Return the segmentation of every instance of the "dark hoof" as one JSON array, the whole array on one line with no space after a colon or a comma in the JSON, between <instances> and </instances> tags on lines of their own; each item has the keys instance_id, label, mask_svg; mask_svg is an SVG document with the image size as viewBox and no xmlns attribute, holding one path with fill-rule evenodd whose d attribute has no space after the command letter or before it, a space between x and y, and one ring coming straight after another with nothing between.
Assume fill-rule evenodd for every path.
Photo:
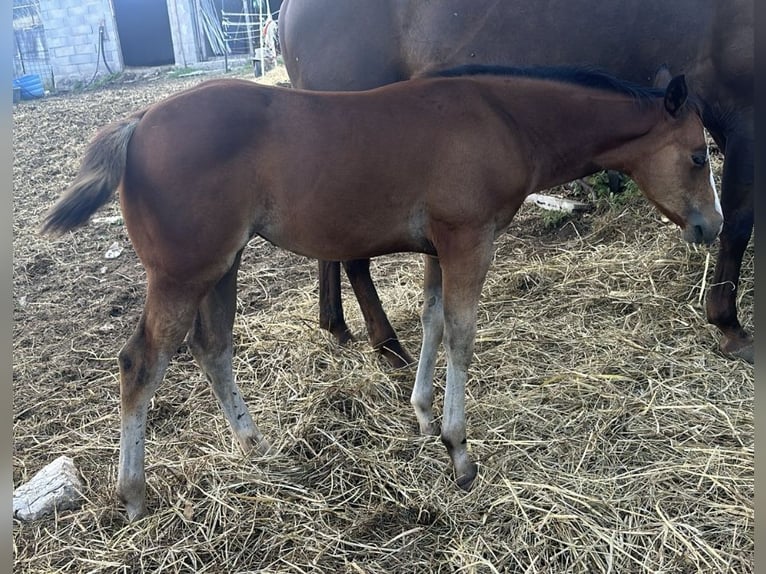
<instances>
[{"instance_id":1,"label":"dark hoof","mask_svg":"<svg viewBox=\"0 0 766 574\"><path fill-rule=\"evenodd\" d=\"M403 348L398 341L394 341L386 343L376 349L385 359L392 368L396 370L408 368L416 362Z\"/></svg>"},{"instance_id":2,"label":"dark hoof","mask_svg":"<svg viewBox=\"0 0 766 574\"><path fill-rule=\"evenodd\" d=\"M720 343L720 348L723 353L728 356L742 359L751 364L754 364L754 343L752 337L748 337L744 340L740 339L731 339L725 336Z\"/></svg>"},{"instance_id":3,"label":"dark hoof","mask_svg":"<svg viewBox=\"0 0 766 574\"><path fill-rule=\"evenodd\" d=\"M457 477L456 480L458 487L465 491L469 491L473 484L477 475L478 469L476 463L471 462L468 470L462 475Z\"/></svg>"},{"instance_id":4,"label":"dark hoof","mask_svg":"<svg viewBox=\"0 0 766 574\"><path fill-rule=\"evenodd\" d=\"M344 345L355 340L350 330L347 327L342 329L333 330L332 333L336 339L339 345Z\"/></svg>"}]
</instances>

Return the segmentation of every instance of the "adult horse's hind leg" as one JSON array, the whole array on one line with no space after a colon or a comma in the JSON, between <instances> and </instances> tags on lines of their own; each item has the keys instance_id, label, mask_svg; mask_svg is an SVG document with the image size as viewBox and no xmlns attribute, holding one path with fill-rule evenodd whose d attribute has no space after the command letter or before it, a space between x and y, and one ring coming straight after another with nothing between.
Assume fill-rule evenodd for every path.
<instances>
[{"instance_id":1,"label":"adult horse's hind leg","mask_svg":"<svg viewBox=\"0 0 766 574\"><path fill-rule=\"evenodd\" d=\"M237 277L242 251L239 251L231 268L201 302L188 338L189 348L195 359L203 370L226 417L243 450L247 453L254 448L264 454L268 449L268 444L254 423L248 408L235 381L232 367L233 347L232 332L236 308Z\"/></svg>"},{"instance_id":2,"label":"adult horse's hind leg","mask_svg":"<svg viewBox=\"0 0 766 574\"><path fill-rule=\"evenodd\" d=\"M370 342L374 349L382 355L393 368L403 368L414 362L412 358L402 346L382 307L382 305L370 275L370 259L360 259L359 260L345 261L343 265L355 294L364 318Z\"/></svg>"},{"instance_id":3,"label":"adult horse's hind leg","mask_svg":"<svg viewBox=\"0 0 766 574\"><path fill-rule=\"evenodd\" d=\"M146 511L145 490L145 436L148 405L163 377L170 360L177 350L190 326L202 293L189 292L188 287L169 284L150 278L148 282L146 303L137 327L119 354L120 377L121 425L117 494L124 504L130 520L140 517Z\"/></svg>"}]
</instances>

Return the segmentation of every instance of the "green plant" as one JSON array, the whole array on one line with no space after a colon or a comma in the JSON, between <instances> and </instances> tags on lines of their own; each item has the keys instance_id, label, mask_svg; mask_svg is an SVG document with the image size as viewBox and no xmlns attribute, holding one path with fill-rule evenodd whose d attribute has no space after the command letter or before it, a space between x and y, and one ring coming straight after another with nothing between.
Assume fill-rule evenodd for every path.
<instances>
[{"instance_id":1,"label":"green plant","mask_svg":"<svg viewBox=\"0 0 766 574\"><path fill-rule=\"evenodd\" d=\"M602 211L621 208L628 204L641 193L634 181L625 175L622 176L620 190L615 193L610 189L608 172L604 171L600 171L586 179L591 189L591 199L594 203L597 210Z\"/></svg>"},{"instance_id":2,"label":"green plant","mask_svg":"<svg viewBox=\"0 0 766 574\"><path fill-rule=\"evenodd\" d=\"M569 212L549 209L541 209L541 218L544 229L548 230L561 227L565 223L571 219L573 214Z\"/></svg>"}]
</instances>

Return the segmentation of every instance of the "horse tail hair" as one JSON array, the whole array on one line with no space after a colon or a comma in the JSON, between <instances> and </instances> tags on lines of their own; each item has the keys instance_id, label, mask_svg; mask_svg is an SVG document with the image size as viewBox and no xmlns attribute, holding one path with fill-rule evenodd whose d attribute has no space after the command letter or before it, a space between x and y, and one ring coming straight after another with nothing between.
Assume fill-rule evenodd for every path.
<instances>
[{"instance_id":1,"label":"horse tail hair","mask_svg":"<svg viewBox=\"0 0 766 574\"><path fill-rule=\"evenodd\" d=\"M40 233L58 235L87 223L90 217L101 207L110 200L121 181L125 170L128 144L145 111L142 111L108 125L100 130L94 137L87 148L75 180L47 213L40 228Z\"/></svg>"}]
</instances>

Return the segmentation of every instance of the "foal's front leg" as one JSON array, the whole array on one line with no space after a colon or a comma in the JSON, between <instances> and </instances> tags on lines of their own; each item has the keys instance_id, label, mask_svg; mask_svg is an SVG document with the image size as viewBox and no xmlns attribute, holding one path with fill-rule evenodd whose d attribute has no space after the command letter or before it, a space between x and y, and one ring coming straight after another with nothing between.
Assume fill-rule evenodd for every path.
<instances>
[{"instance_id":1,"label":"foal's front leg","mask_svg":"<svg viewBox=\"0 0 766 574\"><path fill-rule=\"evenodd\" d=\"M478 242L478 247L441 257L443 295L444 299L444 340L447 358L447 374L442 421L441 438L452 460L458 486L465 490L470 489L477 474L477 466L468 455L465 410L465 385L473 352L476 331L477 309L482 287L491 258L492 250L491 240L483 244Z\"/></svg>"},{"instance_id":2,"label":"foal's front leg","mask_svg":"<svg viewBox=\"0 0 766 574\"><path fill-rule=\"evenodd\" d=\"M421 319L423 332L421 350L416 375L415 384L413 388L410 401L414 409L420 428L420 432L425 435L431 435L438 434L438 429L434 423L432 407L433 403L433 379L437 352L442 340L444 324L444 318L442 292L442 279L441 268L437 257L424 255L425 270L424 277L423 305Z\"/></svg>"}]
</instances>

